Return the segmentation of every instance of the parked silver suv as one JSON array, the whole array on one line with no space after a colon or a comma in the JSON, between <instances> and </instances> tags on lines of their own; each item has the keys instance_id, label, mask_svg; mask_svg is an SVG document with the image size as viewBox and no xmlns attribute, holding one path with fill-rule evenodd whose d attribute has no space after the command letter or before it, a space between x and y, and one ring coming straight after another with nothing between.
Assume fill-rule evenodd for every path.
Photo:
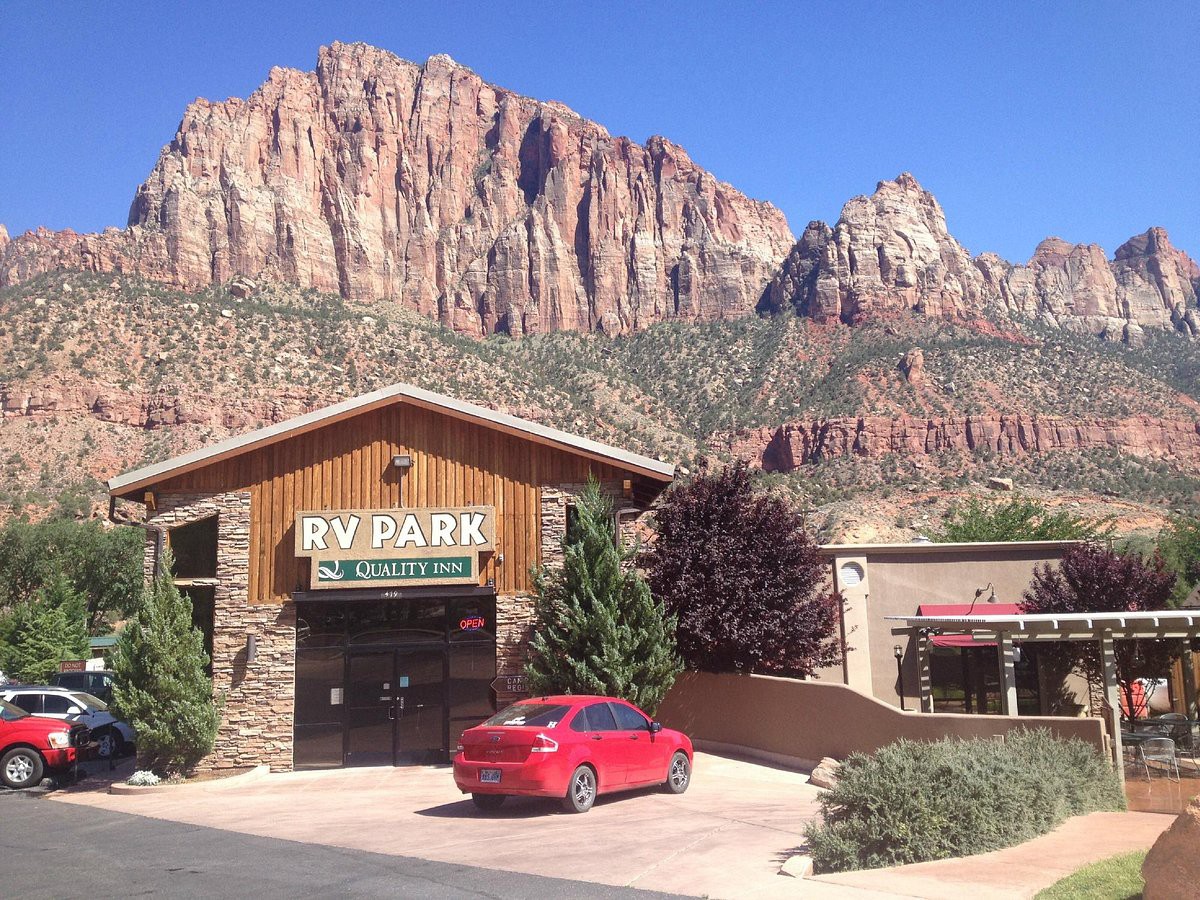
<instances>
[{"instance_id":1,"label":"parked silver suv","mask_svg":"<svg viewBox=\"0 0 1200 900\"><path fill-rule=\"evenodd\" d=\"M119 755L126 749L131 749L136 739L134 730L128 724L118 720L110 713L104 702L90 694L61 687L42 685L7 685L0 689L0 698L33 715L55 718L81 723L89 728L91 739L98 744L98 756L105 759Z\"/></svg>"}]
</instances>

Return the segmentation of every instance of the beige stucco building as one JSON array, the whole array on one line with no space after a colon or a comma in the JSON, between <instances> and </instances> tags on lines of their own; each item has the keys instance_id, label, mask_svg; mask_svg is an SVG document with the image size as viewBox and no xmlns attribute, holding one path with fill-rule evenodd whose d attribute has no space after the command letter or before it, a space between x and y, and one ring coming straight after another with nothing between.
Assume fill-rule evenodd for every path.
<instances>
[{"instance_id":1,"label":"beige stucco building","mask_svg":"<svg viewBox=\"0 0 1200 900\"><path fill-rule=\"evenodd\" d=\"M940 544L934 543L827 545L821 551L829 561L832 582L843 598L841 630L847 649L841 666L821 671L819 678L836 681L895 706L926 711L999 712L999 668L994 645L973 644L950 636L921 638L887 617L916 615L920 612L993 613L1014 611L1038 566L1056 565L1074 541L1023 542ZM1023 654L1017 671L1021 712L1037 715L1076 715L1081 711L1087 688L1079 681L1049 670L1032 647Z\"/></svg>"}]
</instances>

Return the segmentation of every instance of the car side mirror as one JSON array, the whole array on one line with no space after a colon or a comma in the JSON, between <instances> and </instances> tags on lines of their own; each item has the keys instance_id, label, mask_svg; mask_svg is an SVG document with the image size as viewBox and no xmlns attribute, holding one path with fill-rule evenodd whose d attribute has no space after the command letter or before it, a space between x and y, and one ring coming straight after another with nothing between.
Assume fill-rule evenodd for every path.
<instances>
[{"instance_id":1,"label":"car side mirror","mask_svg":"<svg viewBox=\"0 0 1200 900\"><path fill-rule=\"evenodd\" d=\"M663 727L661 723L656 721L652 721L650 725L650 731L652 734L656 734L662 731Z\"/></svg>"}]
</instances>

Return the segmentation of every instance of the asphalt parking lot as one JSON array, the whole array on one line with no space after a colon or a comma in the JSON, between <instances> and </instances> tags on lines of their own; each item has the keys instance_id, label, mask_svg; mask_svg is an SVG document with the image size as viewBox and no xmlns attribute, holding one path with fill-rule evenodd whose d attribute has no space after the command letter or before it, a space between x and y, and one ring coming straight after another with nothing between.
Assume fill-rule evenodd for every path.
<instances>
[{"instance_id":1,"label":"asphalt parking lot","mask_svg":"<svg viewBox=\"0 0 1200 900\"><path fill-rule=\"evenodd\" d=\"M585 815L564 814L554 801L517 798L495 813L482 813L455 788L449 767L354 769L269 775L246 783L207 782L162 793L127 796L104 793L102 781L89 779L49 797L45 803L70 804L277 839L536 876L689 895L727 897L770 896L795 881L778 872L783 859L802 842L804 825L815 815L817 791L801 773L708 754L697 754L692 785L682 797L649 790L604 797Z\"/></svg>"},{"instance_id":2,"label":"asphalt parking lot","mask_svg":"<svg viewBox=\"0 0 1200 900\"><path fill-rule=\"evenodd\" d=\"M585 884L469 866L272 839L51 801L46 791L0 791L1 895L26 900L143 896L168 896L174 898L321 898L489 898L555 900L566 896L600 900L666 896L608 886Z\"/></svg>"}]
</instances>

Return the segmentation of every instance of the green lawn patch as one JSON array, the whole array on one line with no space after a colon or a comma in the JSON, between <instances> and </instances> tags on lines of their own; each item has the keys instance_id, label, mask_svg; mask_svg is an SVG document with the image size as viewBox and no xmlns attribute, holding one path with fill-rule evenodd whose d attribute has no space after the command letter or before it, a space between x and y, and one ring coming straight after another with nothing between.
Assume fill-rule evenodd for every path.
<instances>
[{"instance_id":1,"label":"green lawn patch","mask_svg":"<svg viewBox=\"0 0 1200 900\"><path fill-rule=\"evenodd\" d=\"M1037 894L1035 900L1137 900L1141 899L1144 883L1140 871L1147 851L1136 851L1130 853L1114 856L1086 866Z\"/></svg>"}]
</instances>

